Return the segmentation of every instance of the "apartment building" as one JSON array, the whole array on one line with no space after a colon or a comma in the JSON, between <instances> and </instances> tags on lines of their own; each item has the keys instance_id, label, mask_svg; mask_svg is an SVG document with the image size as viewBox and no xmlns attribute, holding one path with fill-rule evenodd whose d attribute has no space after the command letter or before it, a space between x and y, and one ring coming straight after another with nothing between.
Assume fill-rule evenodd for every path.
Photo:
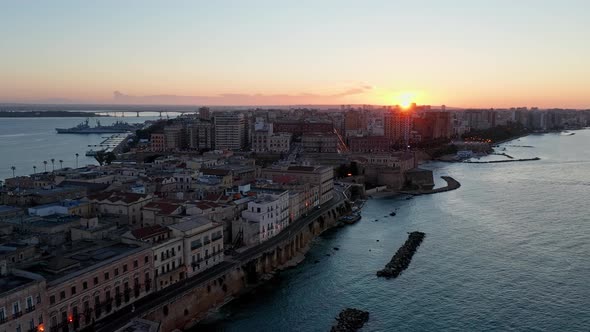
<instances>
[{"instance_id":1,"label":"apartment building","mask_svg":"<svg viewBox=\"0 0 590 332\"><path fill-rule=\"evenodd\" d=\"M187 277L200 273L213 266L222 262L224 258L223 249L223 228L222 224L212 222L204 217L190 216L186 216L180 223L169 226L174 237L180 237L183 241L183 260L187 266Z\"/></svg>"}]
</instances>

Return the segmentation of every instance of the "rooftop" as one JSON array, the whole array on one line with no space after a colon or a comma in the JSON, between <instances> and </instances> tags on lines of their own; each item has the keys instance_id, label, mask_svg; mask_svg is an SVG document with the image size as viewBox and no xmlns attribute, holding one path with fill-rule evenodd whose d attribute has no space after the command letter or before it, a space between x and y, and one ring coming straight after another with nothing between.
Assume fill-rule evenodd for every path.
<instances>
[{"instance_id":1,"label":"rooftop","mask_svg":"<svg viewBox=\"0 0 590 332\"><path fill-rule=\"evenodd\" d=\"M115 242L83 240L70 244L68 248L54 253L54 256L36 262L25 270L41 275L47 279L49 284L53 283L57 284L101 267L130 255L144 250L144 247L132 244L127 244Z\"/></svg>"},{"instance_id":2,"label":"rooftop","mask_svg":"<svg viewBox=\"0 0 590 332\"><path fill-rule=\"evenodd\" d=\"M157 210L162 214L166 214L168 215L173 213L181 207L181 205L172 203L157 201L159 202L151 202L147 204L142 208L146 209L150 209Z\"/></svg>"},{"instance_id":3,"label":"rooftop","mask_svg":"<svg viewBox=\"0 0 590 332\"><path fill-rule=\"evenodd\" d=\"M166 227L159 225L152 225L154 226L149 226L137 229L131 231L131 234L137 239L141 240L159 235L168 233L169 229Z\"/></svg>"},{"instance_id":4,"label":"rooftop","mask_svg":"<svg viewBox=\"0 0 590 332\"><path fill-rule=\"evenodd\" d=\"M0 277L0 294L3 294L16 289L29 283L35 282L35 280L28 278L11 274Z\"/></svg>"},{"instance_id":5,"label":"rooftop","mask_svg":"<svg viewBox=\"0 0 590 332\"><path fill-rule=\"evenodd\" d=\"M213 223L212 222L206 218L202 217L189 216L182 219L184 220L179 223L171 225L168 227L184 232L197 228L205 226L206 226Z\"/></svg>"}]
</instances>

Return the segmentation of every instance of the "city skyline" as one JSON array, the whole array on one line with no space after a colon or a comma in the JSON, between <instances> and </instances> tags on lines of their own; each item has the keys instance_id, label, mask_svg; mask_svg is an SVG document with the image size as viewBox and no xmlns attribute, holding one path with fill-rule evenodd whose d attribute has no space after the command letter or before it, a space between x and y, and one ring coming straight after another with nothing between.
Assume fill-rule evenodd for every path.
<instances>
[{"instance_id":1,"label":"city skyline","mask_svg":"<svg viewBox=\"0 0 590 332\"><path fill-rule=\"evenodd\" d=\"M88 4L64 1L37 4L33 7L20 3L4 4L0 22L3 60L0 64L2 76L0 103L37 103L201 104L206 105L393 104L415 103L461 107L508 107L512 106L590 108L585 88L590 82L590 68L583 57L590 50L584 41L590 28L584 14L590 5L582 1L497 1L487 4L458 0L451 2L428 1L419 4L379 1L357 3L350 1L307 2L287 5L269 1L212 3L200 2L177 2L172 6L155 2L104 2Z\"/></svg>"}]
</instances>

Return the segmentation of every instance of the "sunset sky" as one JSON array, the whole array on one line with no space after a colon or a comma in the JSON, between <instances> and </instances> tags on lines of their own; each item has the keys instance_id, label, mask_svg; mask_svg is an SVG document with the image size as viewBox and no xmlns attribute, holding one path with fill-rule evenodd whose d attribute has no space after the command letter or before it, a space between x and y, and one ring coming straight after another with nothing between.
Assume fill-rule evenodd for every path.
<instances>
[{"instance_id":1,"label":"sunset sky","mask_svg":"<svg viewBox=\"0 0 590 332\"><path fill-rule=\"evenodd\" d=\"M398 104L410 99L420 104L445 105L460 107L495 107L520 106L590 108L590 0L481 0L349 1L343 0L279 1L60 1L15 1L0 1L0 102L57 102L203 104L216 105L339 104L359 103L374 104Z\"/></svg>"}]
</instances>

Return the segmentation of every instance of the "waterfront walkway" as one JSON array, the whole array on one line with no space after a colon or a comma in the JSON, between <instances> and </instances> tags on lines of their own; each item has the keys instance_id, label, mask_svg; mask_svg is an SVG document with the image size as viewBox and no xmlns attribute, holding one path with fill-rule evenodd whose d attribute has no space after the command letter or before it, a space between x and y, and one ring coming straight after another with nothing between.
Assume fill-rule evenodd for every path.
<instances>
[{"instance_id":1,"label":"waterfront walkway","mask_svg":"<svg viewBox=\"0 0 590 332\"><path fill-rule=\"evenodd\" d=\"M266 251L271 250L283 241L289 239L292 234L296 234L304 227L327 211L335 207L345 199L344 195L335 188L334 191L334 197L319 209L312 212L306 217L298 219L286 227L282 232L262 243L234 256L227 256L225 261L208 269L203 272L174 284L167 287L157 292L152 293L144 297L133 303L135 310L131 311L131 305L126 306L96 322L93 329L91 325L84 330L110 332L118 329L134 318L142 316L161 303L166 302L198 286L223 275L235 267L245 263Z\"/></svg>"},{"instance_id":2,"label":"waterfront walkway","mask_svg":"<svg viewBox=\"0 0 590 332\"><path fill-rule=\"evenodd\" d=\"M416 196L423 195L433 194L438 193L445 192L457 189L462 185L458 181L453 178L449 176L441 176L441 178L447 182L447 186L433 189L423 189L413 190L401 191L398 193Z\"/></svg>"}]
</instances>

